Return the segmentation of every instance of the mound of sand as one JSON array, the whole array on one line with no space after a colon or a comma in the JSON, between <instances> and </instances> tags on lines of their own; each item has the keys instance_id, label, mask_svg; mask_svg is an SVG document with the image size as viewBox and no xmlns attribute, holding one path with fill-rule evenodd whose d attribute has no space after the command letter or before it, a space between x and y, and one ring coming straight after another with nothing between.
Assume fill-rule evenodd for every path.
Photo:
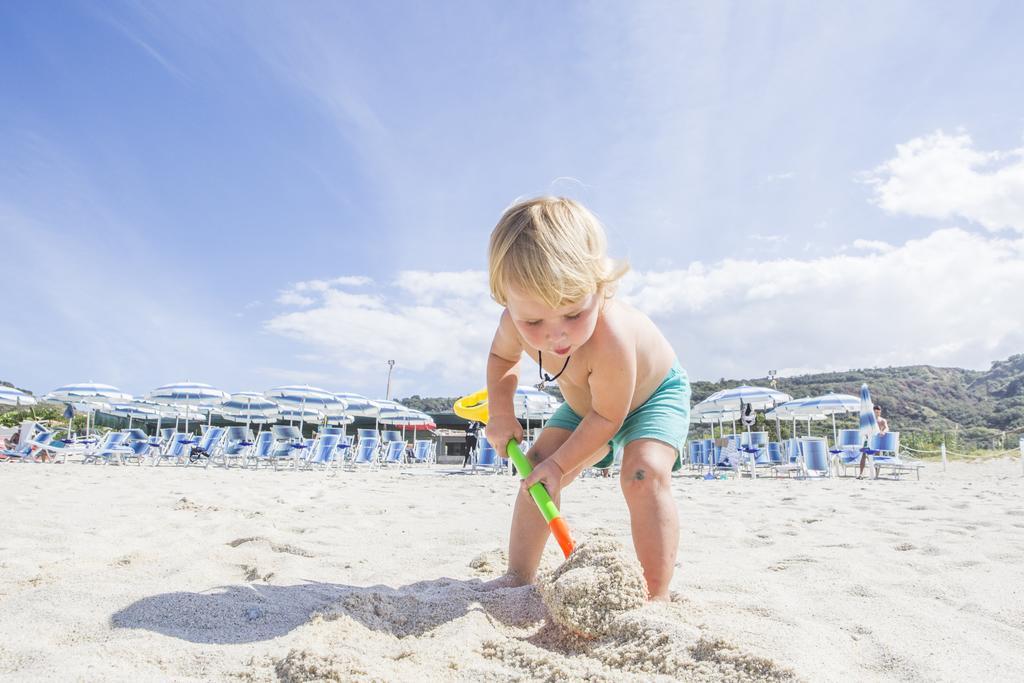
<instances>
[{"instance_id":1,"label":"mound of sand","mask_svg":"<svg viewBox=\"0 0 1024 683\"><path fill-rule=\"evenodd\" d=\"M611 540L600 539L579 544L567 561L550 574L542 577L538 585L541 596L553 620L565 629L580 636L591 638L607 634L615 618L624 612L643 606L647 596L646 585L639 562L620 544Z\"/></svg>"}]
</instances>

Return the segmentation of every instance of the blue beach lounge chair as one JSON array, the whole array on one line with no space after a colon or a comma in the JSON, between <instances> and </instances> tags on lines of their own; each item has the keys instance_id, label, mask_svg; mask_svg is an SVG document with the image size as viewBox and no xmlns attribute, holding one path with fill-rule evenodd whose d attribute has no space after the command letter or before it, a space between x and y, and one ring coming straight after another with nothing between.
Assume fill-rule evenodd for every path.
<instances>
[{"instance_id":1,"label":"blue beach lounge chair","mask_svg":"<svg viewBox=\"0 0 1024 683\"><path fill-rule=\"evenodd\" d=\"M351 465L354 468L359 465L367 465L370 469L379 465L377 456L378 452L379 440L375 437L360 437Z\"/></svg>"}]
</instances>

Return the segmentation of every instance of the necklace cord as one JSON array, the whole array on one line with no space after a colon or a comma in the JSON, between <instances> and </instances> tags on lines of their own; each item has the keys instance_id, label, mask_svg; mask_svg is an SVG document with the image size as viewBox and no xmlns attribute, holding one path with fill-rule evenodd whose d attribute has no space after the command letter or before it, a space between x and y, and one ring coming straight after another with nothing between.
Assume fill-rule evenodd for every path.
<instances>
[{"instance_id":1,"label":"necklace cord","mask_svg":"<svg viewBox=\"0 0 1024 683\"><path fill-rule=\"evenodd\" d=\"M560 371L552 377L543 371L542 362L542 352L538 349L538 373L541 380L541 386L548 382L552 382L558 379L565 371L571 359L572 353L568 356Z\"/></svg>"}]
</instances>

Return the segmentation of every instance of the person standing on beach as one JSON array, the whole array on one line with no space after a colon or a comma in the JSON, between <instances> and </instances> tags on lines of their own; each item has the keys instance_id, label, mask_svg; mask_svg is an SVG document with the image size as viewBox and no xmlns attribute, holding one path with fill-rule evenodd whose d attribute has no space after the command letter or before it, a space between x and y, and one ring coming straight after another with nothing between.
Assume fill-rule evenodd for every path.
<instances>
[{"instance_id":1,"label":"person standing on beach","mask_svg":"<svg viewBox=\"0 0 1024 683\"><path fill-rule=\"evenodd\" d=\"M487 362L489 422L485 428L490 442L500 448L511 439L522 441L522 428L514 414L513 397L519 382L521 357L524 352L537 359L541 381L557 381L565 399L526 455L535 468L521 485L512 516L507 574L484 585L488 589L524 585L533 582L550 529L526 490L535 483L542 482L557 505L561 491L585 469L611 457L617 447L624 448L620 485L630 516L634 545L652 600L667 600L676 560L679 535L678 513L671 491L671 472L678 467L689 424L690 384L669 343L646 315L613 297L615 285L628 268L607 258L605 231L594 215L580 204L567 198L545 197L517 203L506 211L491 234L489 260L490 287L493 298L504 307Z\"/></svg>"},{"instance_id":2,"label":"person standing on beach","mask_svg":"<svg viewBox=\"0 0 1024 683\"><path fill-rule=\"evenodd\" d=\"M473 456L474 451L477 447L478 441L479 424L475 421L470 421L465 428L465 442L466 450L462 467L465 468Z\"/></svg>"}]
</instances>

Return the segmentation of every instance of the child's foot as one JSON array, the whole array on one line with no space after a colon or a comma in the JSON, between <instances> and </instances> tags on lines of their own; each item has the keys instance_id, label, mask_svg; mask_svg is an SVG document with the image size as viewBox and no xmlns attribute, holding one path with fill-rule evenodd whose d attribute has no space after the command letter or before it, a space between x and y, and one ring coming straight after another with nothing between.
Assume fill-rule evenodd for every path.
<instances>
[{"instance_id":1,"label":"child's foot","mask_svg":"<svg viewBox=\"0 0 1024 683\"><path fill-rule=\"evenodd\" d=\"M481 585L480 590L488 591L501 589L521 587L530 583L524 580L516 574L507 573L502 576L492 580L485 582Z\"/></svg>"}]
</instances>

